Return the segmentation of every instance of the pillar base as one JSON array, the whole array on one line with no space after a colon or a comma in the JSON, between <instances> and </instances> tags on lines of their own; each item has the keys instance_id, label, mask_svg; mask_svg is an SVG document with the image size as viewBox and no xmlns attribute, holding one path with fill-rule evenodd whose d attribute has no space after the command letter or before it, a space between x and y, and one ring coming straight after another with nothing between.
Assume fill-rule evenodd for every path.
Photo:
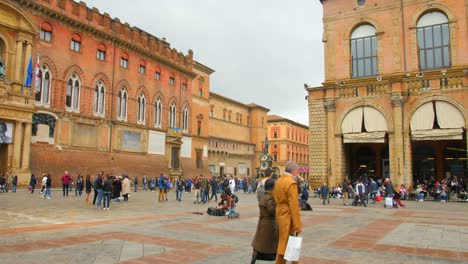
<instances>
[{"instance_id":1,"label":"pillar base","mask_svg":"<svg viewBox=\"0 0 468 264\"><path fill-rule=\"evenodd\" d=\"M15 176L15 173L18 177L18 182L17 186L20 187L25 187L29 186L30 179L31 175L31 171L28 169L12 169L11 171ZM34 175L36 176L36 180L38 179L38 175ZM39 178L38 182L38 184L40 180ZM12 180L10 179L9 179L10 181ZM36 186L37 188L37 185Z\"/></svg>"}]
</instances>

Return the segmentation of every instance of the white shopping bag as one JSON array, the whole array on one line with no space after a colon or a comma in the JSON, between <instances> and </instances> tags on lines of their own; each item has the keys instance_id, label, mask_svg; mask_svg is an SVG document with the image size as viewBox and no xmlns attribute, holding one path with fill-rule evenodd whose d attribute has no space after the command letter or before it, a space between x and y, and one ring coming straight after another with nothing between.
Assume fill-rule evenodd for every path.
<instances>
[{"instance_id":1,"label":"white shopping bag","mask_svg":"<svg viewBox=\"0 0 468 264\"><path fill-rule=\"evenodd\" d=\"M294 236L289 236L285 253L284 258L285 260L292 261L299 261L300 254L302 242L302 237Z\"/></svg>"},{"instance_id":2,"label":"white shopping bag","mask_svg":"<svg viewBox=\"0 0 468 264\"><path fill-rule=\"evenodd\" d=\"M393 201L392 197L386 197L385 200L385 206L393 207Z\"/></svg>"}]
</instances>

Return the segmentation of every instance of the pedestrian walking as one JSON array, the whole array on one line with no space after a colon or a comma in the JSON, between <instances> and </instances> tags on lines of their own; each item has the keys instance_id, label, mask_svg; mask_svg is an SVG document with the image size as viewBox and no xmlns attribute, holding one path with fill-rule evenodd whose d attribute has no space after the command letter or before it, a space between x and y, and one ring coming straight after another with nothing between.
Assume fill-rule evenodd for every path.
<instances>
[{"instance_id":1,"label":"pedestrian walking","mask_svg":"<svg viewBox=\"0 0 468 264\"><path fill-rule=\"evenodd\" d=\"M282 264L287 262L285 261L284 256L288 239L290 235L300 235L303 230L300 215L297 184L294 179L297 174L298 176L298 166L296 162L288 161L285 166L285 171L275 183L273 191L273 196L276 203L276 220L279 232L277 254L276 263ZM298 263L297 261L292 263Z\"/></svg>"},{"instance_id":2,"label":"pedestrian walking","mask_svg":"<svg viewBox=\"0 0 468 264\"><path fill-rule=\"evenodd\" d=\"M99 174L98 175L94 182L95 194L95 199L97 197L97 209L102 209L101 204L103 197L102 189L103 185L103 178L102 180L103 175ZM97 192L97 195L96 194ZM93 203L94 205L94 202Z\"/></svg>"},{"instance_id":3,"label":"pedestrian walking","mask_svg":"<svg viewBox=\"0 0 468 264\"><path fill-rule=\"evenodd\" d=\"M182 194L184 191L185 185L185 181L181 178L183 177L180 177L177 182L177 197L176 197L179 202L182 200Z\"/></svg>"},{"instance_id":4,"label":"pedestrian walking","mask_svg":"<svg viewBox=\"0 0 468 264\"><path fill-rule=\"evenodd\" d=\"M103 192L103 200L104 198L103 205L103 209L105 210L109 210L110 202L112 191L112 181L110 176L108 175L107 174L106 178L105 182L104 182L102 190Z\"/></svg>"},{"instance_id":5,"label":"pedestrian walking","mask_svg":"<svg viewBox=\"0 0 468 264\"><path fill-rule=\"evenodd\" d=\"M251 264L254 264L258 260L269 260L271 261L276 259L276 254L278 247L278 227L276 221L276 204L272 193L276 180L268 178L263 185L264 189L258 204L260 213L256 232L252 243L253 251Z\"/></svg>"},{"instance_id":6,"label":"pedestrian walking","mask_svg":"<svg viewBox=\"0 0 468 264\"><path fill-rule=\"evenodd\" d=\"M84 186L84 181L82 176L80 175L77 176L75 192L75 196L80 196L81 198L83 190Z\"/></svg>"},{"instance_id":7,"label":"pedestrian walking","mask_svg":"<svg viewBox=\"0 0 468 264\"><path fill-rule=\"evenodd\" d=\"M92 184L89 173L86 177L85 186L86 198L85 203L88 204L89 204L89 197L91 192L92 186Z\"/></svg>"},{"instance_id":8,"label":"pedestrian walking","mask_svg":"<svg viewBox=\"0 0 468 264\"><path fill-rule=\"evenodd\" d=\"M42 187L40 192L41 194L45 191L47 179L47 176L44 172L42 175L41 183Z\"/></svg>"},{"instance_id":9,"label":"pedestrian walking","mask_svg":"<svg viewBox=\"0 0 468 264\"><path fill-rule=\"evenodd\" d=\"M131 184L128 175L125 175L122 184L122 196L124 197L124 201L127 202L128 202L129 196L130 191L131 193Z\"/></svg>"},{"instance_id":10,"label":"pedestrian walking","mask_svg":"<svg viewBox=\"0 0 468 264\"><path fill-rule=\"evenodd\" d=\"M49 174L47 174L46 186L45 193L43 196L43 198L48 197L46 198L51 199L51 186L52 182L51 175Z\"/></svg>"},{"instance_id":11,"label":"pedestrian walking","mask_svg":"<svg viewBox=\"0 0 468 264\"><path fill-rule=\"evenodd\" d=\"M29 185L31 194L33 194L35 189L36 183L37 185L37 180L34 174L32 174L30 180Z\"/></svg>"},{"instance_id":12,"label":"pedestrian walking","mask_svg":"<svg viewBox=\"0 0 468 264\"><path fill-rule=\"evenodd\" d=\"M68 198L69 186L71 182L71 178L67 171L65 171L65 172L61 179L62 180L63 190L63 194L64 198L66 195Z\"/></svg>"},{"instance_id":13,"label":"pedestrian walking","mask_svg":"<svg viewBox=\"0 0 468 264\"><path fill-rule=\"evenodd\" d=\"M326 183L323 183L322 187L321 188L322 199L323 205L325 205L327 201L329 204L329 191L328 187Z\"/></svg>"},{"instance_id":14,"label":"pedestrian walking","mask_svg":"<svg viewBox=\"0 0 468 264\"><path fill-rule=\"evenodd\" d=\"M136 177L135 175L134 182L134 192L137 192L139 182L138 181L137 175Z\"/></svg>"},{"instance_id":15,"label":"pedestrian walking","mask_svg":"<svg viewBox=\"0 0 468 264\"><path fill-rule=\"evenodd\" d=\"M15 193L16 193L17 189L17 186L18 178L16 174L12 177L12 192Z\"/></svg>"},{"instance_id":16,"label":"pedestrian walking","mask_svg":"<svg viewBox=\"0 0 468 264\"><path fill-rule=\"evenodd\" d=\"M148 179L147 179L146 175L144 175L142 181L142 189L145 193L147 188L148 183Z\"/></svg>"}]
</instances>

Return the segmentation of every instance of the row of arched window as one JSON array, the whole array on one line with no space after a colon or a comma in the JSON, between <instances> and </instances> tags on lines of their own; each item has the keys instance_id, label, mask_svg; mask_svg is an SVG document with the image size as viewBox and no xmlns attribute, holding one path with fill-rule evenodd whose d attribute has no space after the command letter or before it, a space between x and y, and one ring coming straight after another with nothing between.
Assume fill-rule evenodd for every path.
<instances>
[{"instance_id":1,"label":"row of arched window","mask_svg":"<svg viewBox=\"0 0 468 264\"><path fill-rule=\"evenodd\" d=\"M44 64L40 68L35 91L35 99L36 105L48 107L50 106L52 76L49 67ZM80 112L80 97L82 84L78 74L73 72L67 80L65 104L65 110L73 112ZM98 80L94 88L93 99L93 115L101 117L105 117L106 88L103 80ZM125 86L122 86L117 94L116 115L117 120L122 121L127 121L128 103L129 99L128 92ZM137 124L146 125L147 100L143 92L137 97ZM154 126L157 128L163 128L163 106L161 97L158 97L154 105ZM177 108L174 101L169 106L168 127L177 127ZM187 133L189 129L189 110L187 106L184 106L182 112L182 130Z\"/></svg>"},{"instance_id":2,"label":"row of arched window","mask_svg":"<svg viewBox=\"0 0 468 264\"><path fill-rule=\"evenodd\" d=\"M450 51L450 38L449 21L446 15L439 11L432 11L425 14L418 20L416 29L417 33L417 45L420 70L430 70L442 68L446 68L451 66ZM375 27L369 24L362 24L353 30L351 34L350 39L352 78L356 78L374 76L378 75L378 47Z\"/></svg>"},{"instance_id":3,"label":"row of arched window","mask_svg":"<svg viewBox=\"0 0 468 264\"><path fill-rule=\"evenodd\" d=\"M51 43L53 39L53 28L50 22L42 22L39 36L40 40ZM70 42L70 50L75 52L80 53L82 48L82 38L79 33L75 33L71 35ZM100 61L106 61L106 55L107 49L105 44L99 43L96 50L96 59ZM125 52L120 53L120 67L123 69L128 69L129 65L129 55ZM140 60L139 66L138 70L139 74L146 75L146 63L144 60ZM160 68L156 67L154 74L154 79L158 81L162 79L162 72ZM176 78L174 74L170 72L168 83L171 86L175 86L175 82ZM181 81L181 87L183 90L187 90L187 79L183 78Z\"/></svg>"}]
</instances>

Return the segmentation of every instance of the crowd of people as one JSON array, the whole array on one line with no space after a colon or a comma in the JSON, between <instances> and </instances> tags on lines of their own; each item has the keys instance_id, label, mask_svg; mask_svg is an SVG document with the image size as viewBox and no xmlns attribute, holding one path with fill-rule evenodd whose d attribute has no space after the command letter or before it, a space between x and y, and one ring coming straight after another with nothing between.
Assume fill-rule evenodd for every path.
<instances>
[{"instance_id":1,"label":"crowd of people","mask_svg":"<svg viewBox=\"0 0 468 264\"><path fill-rule=\"evenodd\" d=\"M375 203L387 197L391 197L394 201L393 207L398 208L398 206L405 207L403 200L417 200L421 202L429 198L436 201L445 202L452 199L468 201L468 193L466 192L467 182L465 178L459 178L455 176L441 181L435 180L430 181L426 180L422 181L417 180L416 183L408 188L403 184L399 186L393 184L389 178L382 178L376 179L364 175L353 182L345 180L341 185L328 187L326 183L314 190L316 198L320 197L324 205L329 203L330 198L343 199L344 205L349 205L348 199L352 200L351 205L356 205L366 206L370 202Z\"/></svg>"}]
</instances>

